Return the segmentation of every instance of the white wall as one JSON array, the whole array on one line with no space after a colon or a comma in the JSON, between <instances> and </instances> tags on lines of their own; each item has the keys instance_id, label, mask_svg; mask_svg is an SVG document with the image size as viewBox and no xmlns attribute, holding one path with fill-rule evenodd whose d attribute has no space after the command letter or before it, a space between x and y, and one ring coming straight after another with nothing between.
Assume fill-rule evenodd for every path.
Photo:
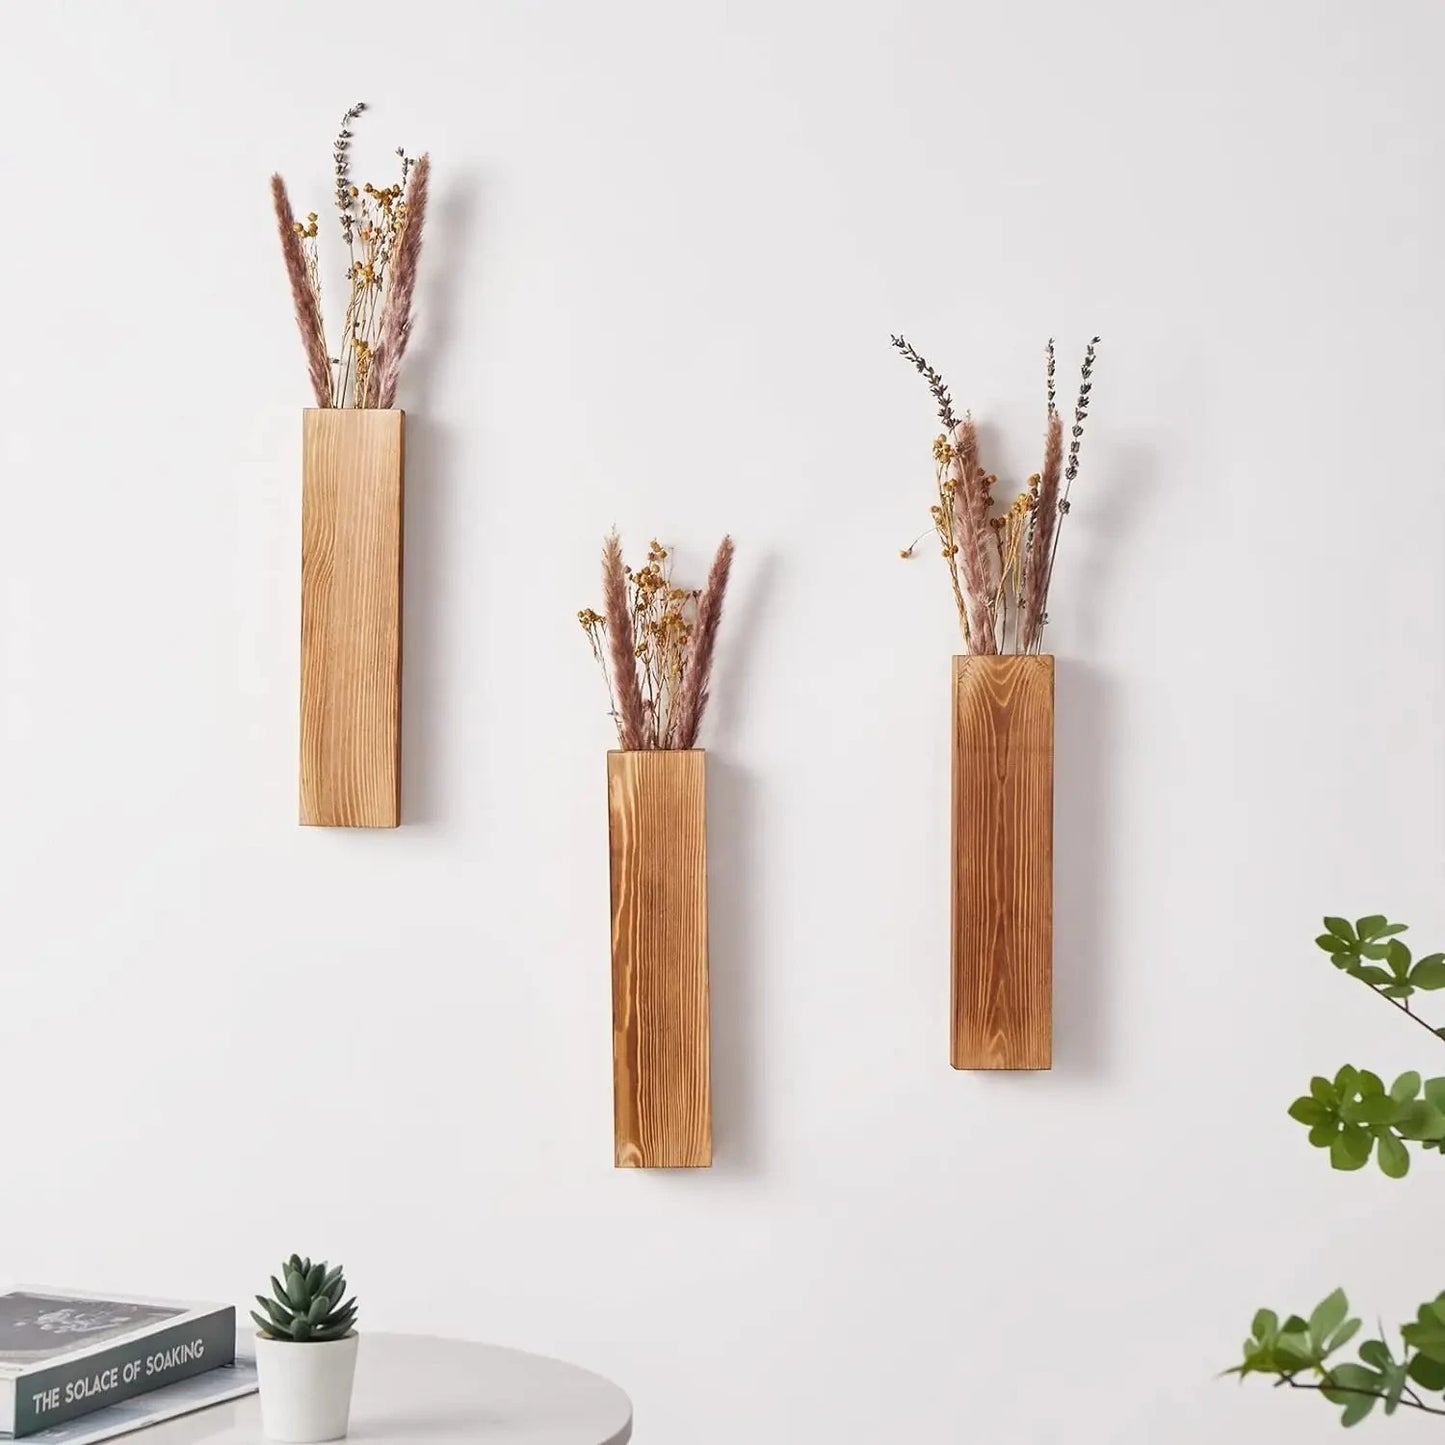
<instances>
[{"instance_id":1,"label":"white wall","mask_svg":"<svg viewBox=\"0 0 1445 1445\"><path fill-rule=\"evenodd\" d=\"M1368 1317L1401 1318L1441 1280L1409 1250L1438 1231L1438 1165L1401 1184L1331 1174L1282 1111L1312 1071L1351 1059L1383 1070L1445 1063L1310 946L1319 913L1387 909L1441 942L1444 365L1442 11L1431 0L1213 3L606 4L29 4L6 6L0 92L5 198L0 559L0 1040L6 1109L0 1272L33 1279L240 1299L293 1247L346 1260L370 1326L505 1340L591 1364L631 1391L645 1442L1307 1442L1333 1436L1321 1402L1216 1382L1256 1305L1304 1306L1345 1282ZM1058 568L1057 1067L1047 1076L984 1078L947 1067L947 678L953 616L937 560L897 561L929 502L929 399L887 344L903 329L983 419L996 468L1016 480L1035 460L1043 339L1103 335L1093 425ZM266 204L271 169L324 212L334 116L359 97L358 170L379 177L393 145L431 149L439 188L409 374L405 827L398 835L303 831L295 825L299 417L307 391ZM573 614L595 598L599 538L615 521L636 552L652 533L677 544L693 576L729 528L740 552L710 731L717 1168L669 1177L612 1170L603 700Z\"/></svg>"}]
</instances>

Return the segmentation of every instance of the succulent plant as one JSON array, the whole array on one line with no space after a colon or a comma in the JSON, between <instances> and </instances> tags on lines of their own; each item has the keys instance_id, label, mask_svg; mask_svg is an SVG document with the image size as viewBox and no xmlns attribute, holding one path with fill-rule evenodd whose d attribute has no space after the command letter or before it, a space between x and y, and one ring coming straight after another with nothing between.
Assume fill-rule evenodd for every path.
<instances>
[{"instance_id":1,"label":"succulent plant","mask_svg":"<svg viewBox=\"0 0 1445 1445\"><path fill-rule=\"evenodd\" d=\"M250 1312L264 1337L299 1342L320 1342L340 1339L353 1331L358 1307L354 1298L342 1302L347 1286L341 1266L329 1267L325 1262L313 1264L310 1259L293 1254L282 1266L280 1279L271 1275L272 1297L257 1294L256 1299L265 1313Z\"/></svg>"}]
</instances>

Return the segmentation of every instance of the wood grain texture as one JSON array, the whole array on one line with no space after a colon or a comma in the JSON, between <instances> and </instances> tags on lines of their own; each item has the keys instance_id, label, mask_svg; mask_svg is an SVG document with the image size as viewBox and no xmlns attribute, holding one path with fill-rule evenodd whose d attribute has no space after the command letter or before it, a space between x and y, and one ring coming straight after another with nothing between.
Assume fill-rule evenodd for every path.
<instances>
[{"instance_id":1,"label":"wood grain texture","mask_svg":"<svg viewBox=\"0 0 1445 1445\"><path fill-rule=\"evenodd\" d=\"M956 1069L1049 1069L1052 1061L1053 658L1049 656L965 656L953 658L953 840L951 1061Z\"/></svg>"},{"instance_id":2,"label":"wood grain texture","mask_svg":"<svg viewBox=\"0 0 1445 1445\"><path fill-rule=\"evenodd\" d=\"M704 751L677 751L613 751L608 754L611 880L615 1158L617 1167L704 1167L712 1164Z\"/></svg>"},{"instance_id":3,"label":"wood grain texture","mask_svg":"<svg viewBox=\"0 0 1445 1445\"><path fill-rule=\"evenodd\" d=\"M303 446L300 773L300 822L317 826L390 828L399 825L403 414L400 410L310 409L304 413Z\"/></svg>"}]
</instances>

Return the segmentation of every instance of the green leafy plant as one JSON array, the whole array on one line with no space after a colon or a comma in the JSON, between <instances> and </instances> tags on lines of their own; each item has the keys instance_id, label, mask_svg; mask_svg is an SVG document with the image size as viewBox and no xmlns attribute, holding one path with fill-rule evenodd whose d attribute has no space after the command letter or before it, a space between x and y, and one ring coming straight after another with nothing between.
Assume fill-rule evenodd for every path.
<instances>
[{"instance_id":1,"label":"green leafy plant","mask_svg":"<svg viewBox=\"0 0 1445 1445\"><path fill-rule=\"evenodd\" d=\"M1337 1288L1306 1317L1292 1314L1282 1321L1272 1309L1256 1312L1240 1363L1225 1373L1272 1376L1277 1386L1314 1391L1341 1410L1341 1424L1352 1427L1379 1406L1388 1417L1401 1407L1445 1417L1445 1402L1431 1403L1424 1396L1445 1393L1445 1292L1420 1305L1414 1321L1401 1327L1398 1352L1382 1335L1359 1343L1354 1361L1339 1355L1361 1330L1361 1320L1350 1317L1347 1296ZM1410 1170L1410 1145L1445 1153L1445 1077L1424 1080L1414 1070L1400 1074L1388 1088L1380 1075L1346 1064L1331 1077L1314 1076L1308 1093L1291 1103L1288 1115L1309 1130L1309 1143L1328 1152L1333 1169L1361 1170L1373 1156L1386 1177L1399 1179ZM1434 1036L1445 1041L1445 1028L1435 1027L1414 1011L1418 994L1445 988L1445 953L1416 958L1398 936L1407 929L1377 914L1354 921L1329 916L1316 943L1339 969L1358 980Z\"/></svg>"},{"instance_id":2,"label":"green leafy plant","mask_svg":"<svg viewBox=\"0 0 1445 1445\"><path fill-rule=\"evenodd\" d=\"M347 1288L342 1266L329 1267L325 1262L313 1264L310 1259L293 1254L282 1266L279 1279L274 1274L270 1279L272 1296L257 1295L256 1299L265 1315L252 1311L250 1315L266 1338L298 1342L321 1342L343 1338L353 1332L358 1306L354 1297L342 1303Z\"/></svg>"}]
</instances>

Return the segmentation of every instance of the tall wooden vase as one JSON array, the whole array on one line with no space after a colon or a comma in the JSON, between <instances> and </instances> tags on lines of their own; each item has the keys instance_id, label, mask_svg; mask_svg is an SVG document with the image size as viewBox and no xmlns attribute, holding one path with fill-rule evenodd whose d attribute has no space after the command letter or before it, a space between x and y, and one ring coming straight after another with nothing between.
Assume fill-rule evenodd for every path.
<instances>
[{"instance_id":1,"label":"tall wooden vase","mask_svg":"<svg viewBox=\"0 0 1445 1445\"><path fill-rule=\"evenodd\" d=\"M1027 656L961 656L953 658L952 794L953 810L951 1061L954 1068L976 1070L1038 1070L1052 1067L1052 876L1054 658Z\"/></svg>"},{"instance_id":2,"label":"tall wooden vase","mask_svg":"<svg viewBox=\"0 0 1445 1445\"><path fill-rule=\"evenodd\" d=\"M403 455L403 411L332 408L304 412L303 447L300 760L300 822L316 826L393 828L399 825Z\"/></svg>"},{"instance_id":3,"label":"tall wooden vase","mask_svg":"<svg viewBox=\"0 0 1445 1445\"><path fill-rule=\"evenodd\" d=\"M630 1168L706 1167L712 1164L705 795L705 753L701 750L611 751L608 756L610 839L615 1165Z\"/></svg>"}]
</instances>

